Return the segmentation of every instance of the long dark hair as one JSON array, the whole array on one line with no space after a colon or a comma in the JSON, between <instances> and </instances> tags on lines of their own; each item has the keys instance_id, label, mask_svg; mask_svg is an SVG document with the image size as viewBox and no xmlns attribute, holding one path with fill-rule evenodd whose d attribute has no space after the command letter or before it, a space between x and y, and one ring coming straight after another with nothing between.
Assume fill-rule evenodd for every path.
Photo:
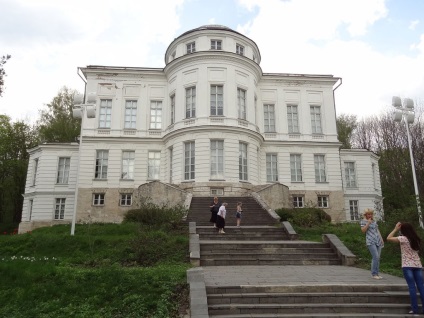
<instances>
[{"instance_id":1,"label":"long dark hair","mask_svg":"<svg viewBox=\"0 0 424 318\"><path fill-rule=\"evenodd\" d=\"M416 251L420 251L420 247L421 241L420 237L419 237L413 227L410 223L402 223L400 228L402 235L403 235L408 238L411 248Z\"/></svg>"}]
</instances>

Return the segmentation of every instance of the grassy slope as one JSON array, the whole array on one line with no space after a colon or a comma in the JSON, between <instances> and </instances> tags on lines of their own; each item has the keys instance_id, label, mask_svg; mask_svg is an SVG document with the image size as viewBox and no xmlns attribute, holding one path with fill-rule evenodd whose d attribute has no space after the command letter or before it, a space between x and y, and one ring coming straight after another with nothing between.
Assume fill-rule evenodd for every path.
<instances>
[{"instance_id":1,"label":"grassy slope","mask_svg":"<svg viewBox=\"0 0 424 318\"><path fill-rule=\"evenodd\" d=\"M147 317L164 318L177 317L179 303L186 301L187 288L186 283L186 271L190 266L188 260L188 240L187 231L171 231L145 230L140 232L138 225L132 223L112 224L77 225L75 236L70 236L70 225L43 228L21 235L0 235L0 317ZM370 255L365 245L365 237L357 223L336 224L328 224L310 228L293 226L302 240L321 241L322 234L329 233L336 234L357 257L356 266L366 269L370 268ZM399 245L387 243L382 253L381 272L401 276ZM386 237L391 228L381 224L382 236ZM154 244L159 240L161 244Z\"/></svg>"},{"instance_id":2,"label":"grassy slope","mask_svg":"<svg viewBox=\"0 0 424 318\"><path fill-rule=\"evenodd\" d=\"M43 228L21 235L0 235L0 317L159 317L177 317L179 299L174 295L184 295L186 291L186 271L190 266L187 259L188 247L188 235L170 231L160 234L167 242L166 256L151 266L137 266L142 256L136 254L140 251L139 229L137 224L110 224L77 225L75 236L70 236L70 229L68 225ZM163 253L163 249L156 250Z\"/></svg>"}]
</instances>

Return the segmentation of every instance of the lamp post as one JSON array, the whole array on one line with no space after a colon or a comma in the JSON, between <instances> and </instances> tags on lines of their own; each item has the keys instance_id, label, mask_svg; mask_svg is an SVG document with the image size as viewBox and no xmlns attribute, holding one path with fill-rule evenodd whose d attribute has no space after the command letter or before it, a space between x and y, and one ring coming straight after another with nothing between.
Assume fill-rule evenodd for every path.
<instances>
[{"instance_id":1,"label":"lamp post","mask_svg":"<svg viewBox=\"0 0 424 318\"><path fill-rule=\"evenodd\" d=\"M86 114L87 118L96 118L96 100L97 98L96 93L88 93L86 97L86 102L84 102L84 94L76 94L74 97L73 118L81 118L81 122L79 142L78 156L78 160L76 172L76 176L75 193L73 214L72 218L71 231L71 235L73 236L75 232L76 217L77 211L78 194L79 178L79 174L81 159L82 144L83 138L83 126L85 114Z\"/></svg>"},{"instance_id":2,"label":"lamp post","mask_svg":"<svg viewBox=\"0 0 424 318\"><path fill-rule=\"evenodd\" d=\"M404 98L403 105L400 97L394 96L392 98L392 104L396 109L393 115L394 121L399 122L404 121L406 126L408 143L409 150L412 170L416 201L417 201L417 208L419 219L420 228L424 228L422 215L421 210L419 194L417 183L412 147L411 138L409 128L409 124L414 122L415 116L414 107L414 103L412 99L408 98Z\"/></svg>"}]
</instances>

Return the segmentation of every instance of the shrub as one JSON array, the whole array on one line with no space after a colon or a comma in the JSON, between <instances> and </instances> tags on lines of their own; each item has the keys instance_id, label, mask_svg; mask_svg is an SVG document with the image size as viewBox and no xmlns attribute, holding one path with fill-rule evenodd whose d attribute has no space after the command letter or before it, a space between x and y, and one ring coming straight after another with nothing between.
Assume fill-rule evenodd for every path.
<instances>
[{"instance_id":1,"label":"shrub","mask_svg":"<svg viewBox=\"0 0 424 318\"><path fill-rule=\"evenodd\" d=\"M321 209L315 208L310 208L294 209L282 208L275 211L280 217L282 221L288 221L296 225L304 227L311 227L331 222L331 217L325 212Z\"/></svg>"},{"instance_id":2,"label":"shrub","mask_svg":"<svg viewBox=\"0 0 424 318\"><path fill-rule=\"evenodd\" d=\"M150 202L146 202L141 204L140 208L136 209L129 210L124 217L124 221L129 222L137 222L147 226L154 227L167 227L173 229L178 228L181 224L182 218L187 215L187 210L183 206L179 205L174 206L170 207L164 205L160 206Z\"/></svg>"}]
</instances>

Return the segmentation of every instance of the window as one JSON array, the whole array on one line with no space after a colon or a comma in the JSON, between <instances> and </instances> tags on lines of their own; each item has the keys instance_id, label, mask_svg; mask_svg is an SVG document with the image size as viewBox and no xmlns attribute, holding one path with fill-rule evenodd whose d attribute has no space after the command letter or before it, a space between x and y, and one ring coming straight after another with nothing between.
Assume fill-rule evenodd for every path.
<instances>
[{"instance_id":1,"label":"window","mask_svg":"<svg viewBox=\"0 0 424 318\"><path fill-rule=\"evenodd\" d=\"M189 43L186 45L187 49L187 54L192 53L194 53L196 50L195 46L195 42L190 42L192 43Z\"/></svg>"},{"instance_id":2,"label":"window","mask_svg":"<svg viewBox=\"0 0 424 318\"><path fill-rule=\"evenodd\" d=\"M132 194L121 194L120 197L120 206L131 206L132 204Z\"/></svg>"},{"instance_id":3,"label":"window","mask_svg":"<svg viewBox=\"0 0 424 318\"><path fill-rule=\"evenodd\" d=\"M326 182L325 160L325 159L324 155L314 155L315 176L315 181L318 182Z\"/></svg>"},{"instance_id":4,"label":"window","mask_svg":"<svg viewBox=\"0 0 424 318\"><path fill-rule=\"evenodd\" d=\"M293 207L296 208L303 208L304 206L304 197L302 196L293 196Z\"/></svg>"},{"instance_id":5,"label":"window","mask_svg":"<svg viewBox=\"0 0 424 318\"><path fill-rule=\"evenodd\" d=\"M107 177L108 163L108 150L97 150L96 155L95 177L95 179L106 179Z\"/></svg>"},{"instance_id":6,"label":"window","mask_svg":"<svg viewBox=\"0 0 424 318\"><path fill-rule=\"evenodd\" d=\"M278 168L277 154L266 154L266 166L267 182L274 182L278 181Z\"/></svg>"},{"instance_id":7,"label":"window","mask_svg":"<svg viewBox=\"0 0 424 318\"><path fill-rule=\"evenodd\" d=\"M135 129L136 127L137 104L137 101L133 100L127 100L125 106L125 117L124 128L127 129Z\"/></svg>"},{"instance_id":8,"label":"window","mask_svg":"<svg viewBox=\"0 0 424 318\"><path fill-rule=\"evenodd\" d=\"M321 208L329 208L329 196L318 196L318 207Z\"/></svg>"},{"instance_id":9,"label":"window","mask_svg":"<svg viewBox=\"0 0 424 318\"><path fill-rule=\"evenodd\" d=\"M356 188L357 186L356 182L355 163L353 162L346 162L344 163L345 169L345 173L346 187L349 188Z\"/></svg>"},{"instance_id":10,"label":"window","mask_svg":"<svg viewBox=\"0 0 424 318\"><path fill-rule=\"evenodd\" d=\"M245 143L240 142L239 145L239 179L245 181L249 180L248 179L248 165L247 148L247 144Z\"/></svg>"},{"instance_id":11,"label":"window","mask_svg":"<svg viewBox=\"0 0 424 318\"><path fill-rule=\"evenodd\" d=\"M59 184L68 184L69 175L70 165L70 158L60 157L59 160L58 165L57 178L56 182Z\"/></svg>"},{"instance_id":12,"label":"window","mask_svg":"<svg viewBox=\"0 0 424 318\"><path fill-rule=\"evenodd\" d=\"M274 105L270 104L266 104L265 106L264 104L264 131L267 132L275 132L275 116Z\"/></svg>"},{"instance_id":13,"label":"window","mask_svg":"<svg viewBox=\"0 0 424 318\"><path fill-rule=\"evenodd\" d=\"M162 127L162 102L160 101L151 101L150 116L150 129L161 129Z\"/></svg>"},{"instance_id":14,"label":"window","mask_svg":"<svg viewBox=\"0 0 424 318\"><path fill-rule=\"evenodd\" d=\"M359 220L359 209L358 200L349 200L350 220Z\"/></svg>"},{"instance_id":15,"label":"window","mask_svg":"<svg viewBox=\"0 0 424 318\"><path fill-rule=\"evenodd\" d=\"M99 128L110 128L111 126L111 120L112 104L112 100L110 99L101 99L100 101L100 105L99 124Z\"/></svg>"},{"instance_id":16,"label":"window","mask_svg":"<svg viewBox=\"0 0 424 318\"><path fill-rule=\"evenodd\" d=\"M320 106L310 106L311 117L311 121L312 133L322 133L321 120L321 110Z\"/></svg>"},{"instance_id":17,"label":"window","mask_svg":"<svg viewBox=\"0 0 424 318\"><path fill-rule=\"evenodd\" d=\"M124 179L134 179L134 169L135 151L123 151L122 154L122 169L121 178Z\"/></svg>"},{"instance_id":18,"label":"window","mask_svg":"<svg viewBox=\"0 0 424 318\"><path fill-rule=\"evenodd\" d=\"M29 216L28 220L30 221L32 220L33 204L33 199L30 199L29 202Z\"/></svg>"},{"instance_id":19,"label":"window","mask_svg":"<svg viewBox=\"0 0 424 318\"><path fill-rule=\"evenodd\" d=\"M287 108L288 128L288 132L291 133L299 133L298 114L298 109L297 105L288 105Z\"/></svg>"},{"instance_id":20,"label":"window","mask_svg":"<svg viewBox=\"0 0 424 318\"><path fill-rule=\"evenodd\" d=\"M160 177L160 152L158 151L149 151L148 156L148 179L158 180Z\"/></svg>"},{"instance_id":21,"label":"window","mask_svg":"<svg viewBox=\"0 0 424 318\"><path fill-rule=\"evenodd\" d=\"M238 106L239 114L239 119L243 119L246 120L246 91L242 89L238 88L237 91Z\"/></svg>"},{"instance_id":22,"label":"window","mask_svg":"<svg viewBox=\"0 0 424 318\"><path fill-rule=\"evenodd\" d=\"M291 177L291 181L296 182L301 182L302 180L302 174L301 155L299 154L291 154L290 157L290 163Z\"/></svg>"},{"instance_id":23,"label":"window","mask_svg":"<svg viewBox=\"0 0 424 318\"><path fill-rule=\"evenodd\" d=\"M93 206L103 206L105 201L105 194L103 193L97 193L93 194Z\"/></svg>"},{"instance_id":24,"label":"window","mask_svg":"<svg viewBox=\"0 0 424 318\"><path fill-rule=\"evenodd\" d=\"M192 141L191 142L187 142L183 145L185 146L184 153L185 162L184 167L184 180L191 180L195 179L195 143L196 142Z\"/></svg>"},{"instance_id":25,"label":"window","mask_svg":"<svg viewBox=\"0 0 424 318\"><path fill-rule=\"evenodd\" d=\"M212 188L211 191L211 196L223 196L224 194L224 189L220 188Z\"/></svg>"},{"instance_id":26,"label":"window","mask_svg":"<svg viewBox=\"0 0 424 318\"><path fill-rule=\"evenodd\" d=\"M33 164L33 172L32 185L35 186L36 184L36 180L37 172L38 168L39 158L35 158Z\"/></svg>"},{"instance_id":27,"label":"window","mask_svg":"<svg viewBox=\"0 0 424 318\"><path fill-rule=\"evenodd\" d=\"M223 86L221 85L211 85L211 102L210 100L211 113L210 113L212 116L217 115L223 115Z\"/></svg>"},{"instance_id":28,"label":"window","mask_svg":"<svg viewBox=\"0 0 424 318\"><path fill-rule=\"evenodd\" d=\"M221 50L222 48L222 41L220 40L211 40L211 49L214 50Z\"/></svg>"},{"instance_id":29,"label":"window","mask_svg":"<svg viewBox=\"0 0 424 318\"><path fill-rule=\"evenodd\" d=\"M236 54L243 55L244 55L244 46L240 45L241 44L236 44Z\"/></svg>"},{"instance_id":30,"label":"window","mask_svg":"<svg viewBox=\"0 0 424 318\"><path fill-rule=\"evenodd\" d=\"M171 109L170 110L171 125L175 123L175 94L173 94L170 98Z\"/></svg>"},{"instance_id":31,"label":"window","mask_svg":"<svg viewBox=\"0 0 424 318\"><path fill-rule=\"evenodd\" d=\"M190 88L186 88L186 118L192 118L196 116L196 87L188 87Z\"/></svg>"},{"instance_id":32,"label":"window","mask_svg":"<svg viewBox=\"0 0 424 318\"><path fill-rule=\"evenodd\" d=\"M66 199L64 198L56 198L55 201L55 212L54 219L57 220L62 220L64 219L65 207L65 203Z\"/></svg>"},{"instance_id":33,"label":"window","mask_svg":"<svg viewBox=\"0 0 424 318\"><path fill-rule=\"evenodd\" d=\"M210 144L211 162L211 177L212 179L216 179L223 178L224 174L224 141L220 140L211 140Z\"/></svg>"},{"instance_id":34,"label":"window","mask_svg":"<svg viewBox=\"0 0 424 318\"><path fill-rule=\"evenodd\" d=\"M168 182L173 183L173 148L171 148L173 147L169 148L169 173L170 179L169 177L170 181Z\"/></svg>"},{"instance_id":35,"label":"window","mask_svg":"<svg viewBox=\"0 0 424 318\"><path fill-rule=\"evenodd\" d=\"M374 163L373 162L371 166L372 170L372 176L373 186L375 190L377 189L376 174L376 168Z\"/></svg>"}]
</instances>

